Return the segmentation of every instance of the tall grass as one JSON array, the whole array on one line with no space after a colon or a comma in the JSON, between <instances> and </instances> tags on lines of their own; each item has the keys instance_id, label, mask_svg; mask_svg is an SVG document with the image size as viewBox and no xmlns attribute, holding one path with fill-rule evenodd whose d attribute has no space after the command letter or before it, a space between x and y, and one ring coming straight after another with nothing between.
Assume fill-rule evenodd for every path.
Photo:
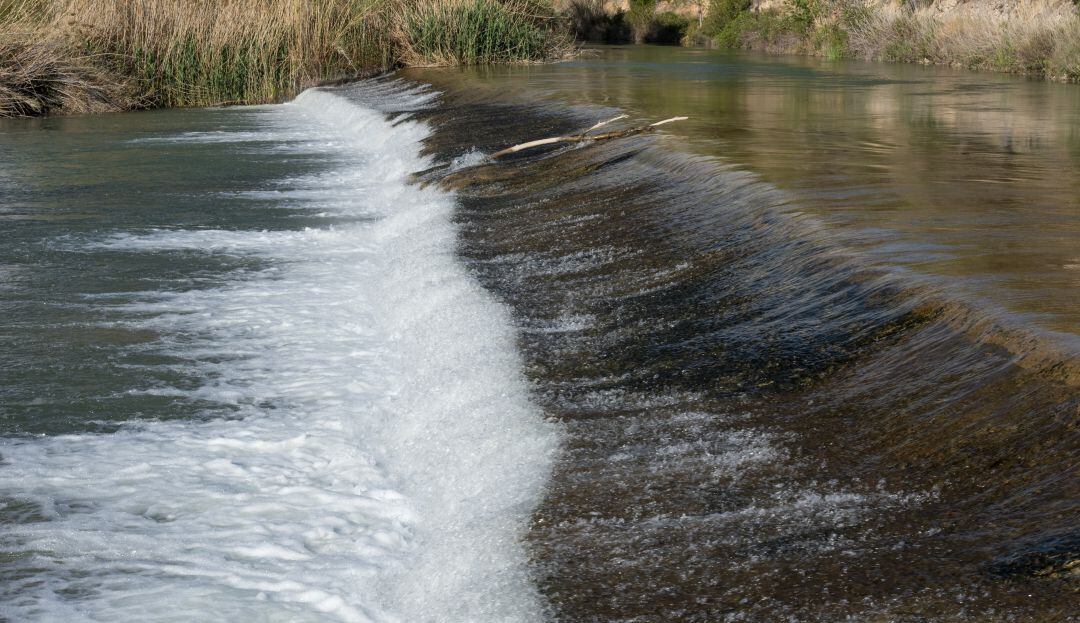
<instances>
[{"instance_id":1,"label":"tall grass","mask_svg":"<svg viewBox=\"0 0 1080 623\"><path fill-rule=\"evenodd\" d=\"M714 24L714 40L722 47L746 47L777 52L818 54L831 58L854 58L950 65L978 69L1041 75L1054 80L1080 81L1080 13L1074 0L1016 0L1010 3L970 2L944 11L931 3L890 0L786 0L779 10L750 11L747 0L711 0L711 13L705 24Z\"/></svg>"},{"instance_id":2,"label":"tall grass","mask_svg":"<svg viewBox=\"0 0 1080 623\"><path fill-rule=\"evenodd\" d=\"M77 112L104 112L125 108L136 99L130 84L101 70L92 57L71 46L42 25L53 18L54 4L46 0L0 0L0 117L42 115L58 110Z\"/></svg>"},{"instance_id":3,"label":"tall grass","mask_svg":"<svg viewBox=\"0 0 1080 623\"><path fill-rule=\"evenodd\" d=\"M58 110L78 111L95 109L88 104L122 92L130 95L126 106L188 106L279 101L310 85L357 76L403 64L481 63L548 60L568 51L568 41L557 34L544 0L0 0L0 41L42 42L28 47L0 46L0 114L31 114ZM15 94L27 92L15 80L33 69L67 82L65 97L44 96L38 104L14 104ZM102 88L79 96L77 85L90 86L96 83ZM52 60L51 64L23 62L29 58Z\"/></svg>"},{"instance_id":4,"label":"tall grass","mask_svg":"<svg viewBox=\"0 0 1080 623\"><path fill-rule=\"evenodd\" d=\"M1071 0L1018 0L1008 12L993 11L987 4L962 5L949 12L937 12L925 7L910 12L889 6L865 13L859 21L849 25L848 48L851 56L869 59L955 65L969 68L1042 75L1059 80L1080 80L1080 15Z\"/></svg>"},{"instance_id":5,"label":"tall grass","mask_svg":"<svg viewBox=\"0 0 1080 623\"><path fill-rule=\"evenodd\" d=\"M407 1L402 3L393 31L404 63L414 65L470 65L528 60L548 60L567 53L571 40L554 30L555 16L547 7L533 0L445 0L440 2Z\"/></svg>"},{"instance_id":6,"label":"tall grass","mask_svg":"<svg viewBox=\"0 0 1080 623\"><path fill-rule=\"evenodd\" d=\"M97 68L91 60L83 56L73 55L70 48L8 33L0 42L0 117L37 116L61 110L74 113L109 112L131 107L137 100L137 95L128 83L117 79Z\"/></svg>"},{"instance_id":7,"label":"tall grass","mask_svg":"<svg viewBox=\"0 0 1080 623\"><path fill-rule=\"evenodd\" d=\"M364 68L386 66L389 61L384 28L379 28L380 15L374 0L68 0L67 14L76 18L62 27L73 45L102 58L113 73L134 78L156 106L190 106L230 101L249 102L276 101L315 83L358 73Z\"/></svg>"}]
</instances>

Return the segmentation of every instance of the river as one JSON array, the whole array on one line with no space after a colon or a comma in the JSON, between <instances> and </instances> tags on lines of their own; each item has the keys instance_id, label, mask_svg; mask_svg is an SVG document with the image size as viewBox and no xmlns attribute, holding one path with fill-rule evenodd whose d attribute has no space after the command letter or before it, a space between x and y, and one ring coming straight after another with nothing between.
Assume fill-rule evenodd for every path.
<instances>
[{"instance_id":1,"label":"river","mask_svg":"<svg viewBox=\"0 0 1080 623\"><path fill-rule=\"evenodd\" d=\"M349 86L312 90L285 105L0 121L0 550L0 614L13 620L654 621L1075 621L1080 493L1080 91L1078 87L942 69L641 46L594 49L570 63L464 69L414 69ZM657 132L606 142L532 150L493 162L485 156L517 142L575 132L622 113L621 128L686 114Z\"/></svg>"}]
</instances>

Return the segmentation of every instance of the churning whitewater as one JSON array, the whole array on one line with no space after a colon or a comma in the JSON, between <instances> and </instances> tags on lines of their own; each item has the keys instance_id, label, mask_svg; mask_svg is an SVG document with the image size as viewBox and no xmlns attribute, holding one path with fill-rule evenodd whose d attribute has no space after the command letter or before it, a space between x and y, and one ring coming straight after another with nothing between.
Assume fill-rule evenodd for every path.
<instances>
[{"instance_id":1,"label":"churning whitewater","mask_svg":"<svg viewBox=\"0 0 1080 623\"><path fill-rule=\"evenodd\" d=\"M128 423L115 432L3 440L0 487L9 498L34 504L42 518L6 526L4 548L25 572L11 576L0 615L17 620L198 621L525 621L540 618L543 609L530 581L521 539L550 471L559 431L529 401L509 312L484 291L454 256L453 195L408 183L408 175L431 164L419 154L427 126L386 112L421 107L434 96L390 81L357 90L312 90L288 104L238 112L260 118L259 133L220 131L156 137L157 143L255 141L259 149L318 158L333 165L319 174L280 180L280 186L259 191L260 199L325 218L326 227L279 231L187 229L115 233L66 244L132 254L175 252L257 260L218 287L144 292L119 304L125 319L108 321L159 335L148 347L180 370L205 380L196 386L131 387L131 394L155 393L232 406L232 415ZM87 300L87 305L110 303L108 294Z\"/></svg>"}]
</instances>

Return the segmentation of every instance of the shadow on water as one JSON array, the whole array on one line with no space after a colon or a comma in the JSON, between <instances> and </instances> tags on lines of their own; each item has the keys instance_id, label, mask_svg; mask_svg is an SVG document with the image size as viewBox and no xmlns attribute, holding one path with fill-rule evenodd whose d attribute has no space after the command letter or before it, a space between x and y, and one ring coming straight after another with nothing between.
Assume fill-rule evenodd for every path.
<instances>
[{"instance_id":1,"label":"shadow on water","mask_svg":"<svg viewBox=\"0 0 1080 623\"><path fill-rule=\"evenodd\" d=\"M850 236L762 175L695 149L674 150L669 137L646 136L576 148L556 148L424 177L458 193L461 254L484 283L514 309L536 401L568 430L561 459L529 534L538 583L558 621L833 621L1067 621L1080 611L1077 538L1080 378L1075 339L986 308L940 281L921 279L898 263L874 261ZM472 149L487 153L521 141L580 129L608 110L490 99L481 79L437 72L405 73L445 92L440 106L421 114L437 128L428 149L444 163Z\"/></svg>"}]
</instances>

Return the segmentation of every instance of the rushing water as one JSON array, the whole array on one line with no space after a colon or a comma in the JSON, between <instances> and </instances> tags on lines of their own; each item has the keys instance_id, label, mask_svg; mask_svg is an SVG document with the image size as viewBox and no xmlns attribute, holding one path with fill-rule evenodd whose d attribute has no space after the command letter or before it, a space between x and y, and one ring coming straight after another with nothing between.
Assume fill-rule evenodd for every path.
<instances>
[{"instance_id":1,"label":"rushing water","mask_svg":"<svg viewBox=\"0 0 1080 623\"><path fill-rule=\"evenodd\" d=\"M453 256L452 202L445 193L406 184L407 174L427 165L416 153L428 130L417 123L390 124L377 107L422 106L432 95L391 86L355 92L309 92L288 105L242 110L173 112L8 123L3 134L3 343L1 481L4 558L0 558L0 613L14 620L339 621L529 620L539 613L539 601L525 574L520 533L549 469L555 431L528 402L506 309L491 301Z\"/></svg>"},{"instance_id":2,"label":"rushing water","mask_svg":"<svg viewBox=\"0 0 1080 623\"><path fill-rule=\"evenodd\" d=\"M538 583L557 619L571 621L918 621L1075 620L1080 542L1080 420L1077 264L1080 246L1080 88L918 67L826 63L663 48L615 48L565 65L406 73L409 78L434 84L446 95L426 116L436 129L428 148L441 160L582 129L621 112L633 116L627 126L683 114L692 119L665 127L662 135L537 150L451 173L436 169L419 176L458 192L462 254L487 286L515 309L535 401L567 428L563 449L529 537Z\"/></svg>"},{"instance_id":3,"label":"rushing water","mask_svg":"<svg viewBox=\"0 0 1080 623\"><path fill-rule=\"evenodd\" d=\"M1078 610L1080 407L1080 88L920 67L830 63L638 46L606 49L571 63L476 70L417 70L344 88L316 90L282 106L4 122L0 127L0 458L0 615L17 620L738 621L1069 621ZM634 117L617 128L685 113L692 118L656 133L588 145L547 147L493 162L484 155L520 141L573 132L621 112Z\"/></svg>"}]
</instances>

